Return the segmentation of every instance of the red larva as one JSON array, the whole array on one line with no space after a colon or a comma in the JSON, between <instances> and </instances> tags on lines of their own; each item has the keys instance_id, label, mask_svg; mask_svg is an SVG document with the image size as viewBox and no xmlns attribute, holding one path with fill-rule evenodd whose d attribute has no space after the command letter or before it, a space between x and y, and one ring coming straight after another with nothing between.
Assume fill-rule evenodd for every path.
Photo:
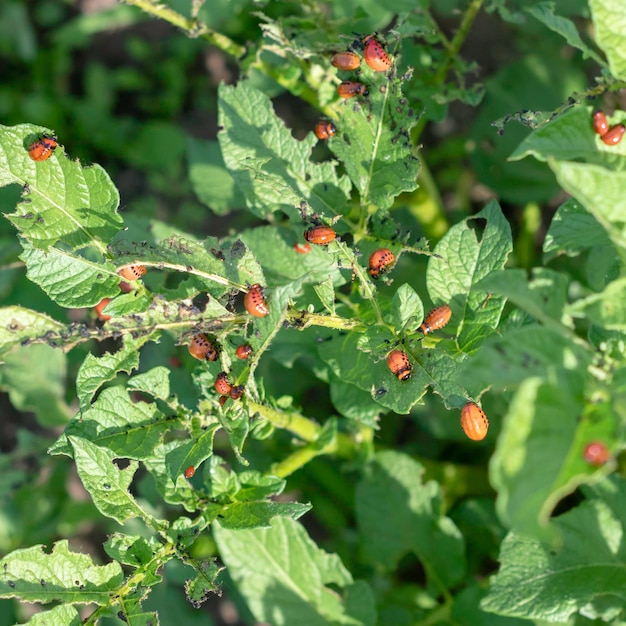
<instances>
[{"instance_id":1,"label":"red larva","mask_svg":"<svg viewBox=\"0 0 626 626\"><path fill-rule=\"evenodd\" d=\"M249 344L245 344L237 347L235 351L236 358L243 360L247 359L252 353L252 348Z\"/></svg>"},{"instance_id":2,"label":"red larva","mask_svg":"<svg viewBox=\"0 0 626 626\"><path fill-rule=\"evenodd\" d=\"M220 396L219 401L220 406L223 407L228 399L228 396L227 396L223 395L225 396Z\"/></svg>"},{"instance_id":3,"label":"red larva","mask_svg":"<svg viewBox=\"0 0 626 626\"><path fill-rule=\"evenodd\" d=\"M610 456L609 451L605 443L598 441L594 441L587 444L584 449L583 455L586 462L592 465L599 466L604 465L609 460Z\"/></svg>"},{"instance_id":4,"label":"red larva","mask_svg":"<svg viewBox=\"0 0 626 626\"><path fill-rule=\"evenodd\" d=\"M191 341L188 349L191 355L198 360L216 361L218 354L217 348L208 338L206 334L201 333L194 336Z\"/></svg>"},{"instance_id":5,"label":"red larva","mask_svg":"<svg viewBox=\"0 0 626 626\"><path fill-rule=\"evenodd\" d=\"M331 227L325 226L317 226L304 232L304 237L307 242L318 245L327 245L336 238L336 232Z\"/></svg>"},{"instance_id":6,"label":"red larva","mask_svg":"<svg viewBox=\"0 0 626 626\"><path fill-rule=\"evenodd\" d=\"M602 111L595 111L593 114L593 126L594 130L598 135L603 136L607 133L609 129L609 125L607 119L605 115Z\"/></svg>"},{"instance_id":7,"label":"red larva","mask_svg":"<svg viewBox=\"0 0 626 626\"><path fill-rule=\"evenodd\" d=\"M301 243L295 243L293 247L296 252L300 254L307 254L311 251L311 247L309 243L308 242L303 244Z\"/></svg>"},{"instance_id":8,"label":"red larva","mask_svg":"<svg viewBox=\"0 0 626 626\"><path fill-rule=\"evenodd\" d=\"M472 440L477 441L483 440L487 435L489 423L485 414L481 408L474 402L468 402L462 407L460 421L462 429L467 437Z\"/></svg>"},{"instance_id":9,"label":"red larva","mask_svg":"<svg viewBox=\"0 0 626 626\"><path fill-rule=\"evenodd\" d=\"M226 372L221 371L217 376L214 385L217 392L221 395L228 395L232 388L232 386L228 379Z\"/></svg>"},{"instance_id":10,"label":"red larva","mask_svg":"<svg viewBox=\"0 0 626 626\"><path fill-rule=\"evenodd\" d=\"M40 139L33 143L28 148L28 153L31 159L35 161L45 161L50 157L57 146L57 141L56 137L44 134Z\"/></svg>"},{"instance_id":11,"label":"red larva","mask_svg":"<svg viewBox=\"0 0 626 626\"><path fill-rule=\"evenodd\" d=\"M104 314L102 312L104 308L108 305L111 300L110 298L103 298L94 308L97 316L100 320L107 321L112 318L110 315Z\"/></svg>"},{"instance_id":12,"label":"red larva","mask_svg":"<svg viewBox=\"0 0 626 626\"><path fill-rule=\"evenodd\" d=\"M336 134L337 130L336 126L332 121L326 120L321 120L317 122L314 130L315 134L319 140L324 140L328 139Z\"/></svg>"},{"instance_id":13,"label":"red larva","mask_svg":"<svg viewBox=\"0 0 626 626\"><path fill-rule=\"evenodd\" d=\"M184 473L185 478L189 479L193 477L195 473L195 468L192 466L188 466L190 467L187 467Z\"/></svg>"},{"instance_id":14,"label":"red larva","mask_svg":"<svg viewBox=\"0 0 626 626\"><path fill-rule=\"evenodd\" d=\"M452 312L450 307L446 304L435 308L428 314L418 329L425 335L442 328L447 325L451 318Z\"/></svg>"},{"instance_id":15,"label":"red larva","mask_svg":"<svg viewBox=\"0 0 626 626\"><path fill-rule=\"evenodd\" d=\"M240 399L242 396L245 390L245 386L243 385L238 385L232 387L229 394L231 398L231 399L236 400Z\"/></svg>"},{"instance_id":16,"label":"red larva","mask_svg":"<svg viewBox=\"0 0 626 626\"><path fill-rule=\"evenodd\" d=\"M382 248L374 251L369 258L369 273L373 279L378 279L381 273L387 270L395 261L395 256L392 251L386 248Z\"/></svg>"},{"instance_id":17,"label":"red larva","mask_svg":"<svg viewBox=\"0 0 626 626\"><path fill-rule=\"evenodd\" d=\"M411 375L412 367L406 353L400 350L392 350L387 357L387 364L391 372L401 381L405 381L409 379Z\"/></svg>"},{"instance_id":18,"label":"red larva","mask_svg":"<svg viewBox=\"0 0 626 626\"><path fill-rule=\"evenodd\" d=\"M371 69L377 72L386 72L391 66L391 60L384 47L373 35L367 35L363 40L364 49L363 54L364 60Z\"/></svg>"},{"instance_id":19,"label":"red larva","mask_svg":"<svg viewBox=\"0 0 626 626\"><path fill-rule=\"evenodd\" d=\"M626 127L624 124L617 124L602 136L601 139L606 145L613 146L619 144L624 134Z\"/></svg>"},{"instance_id":20,"label":"red larva","mask_svg":"<svg viewBox=\"0 0 626 626\"><path fill-rule=\"evenodd\" d=\"M244 297L244 305L249 314L255 317L263 317L269 314L269 310L264 298L263 289L258 283L251 286L249 290Z\"/></svg>"},{"instance_id":21,"label":"red larva","mask_svg":"<svg viewBox=\"0 0 626 626\"><path fill-rule=\"evenodd\" d=\"M339 97L346 99L352 98L356 96L366 96L370 94L367 88L364 84L354 81L344 81L338 85L337 89Z\"/></svg>"},{"instance_id":22,"label":"red larva","mask_svg":"<svg viewBox=\"0 0 626 626\"><path fill-rule=\"evenodd\" d=\"M357 69L360 65L361 61L358 55L352 51L338 52L331 58L331 64L338 69L348 71Z\"/></svg>"},{"instance_id":23,"label":"red larva","mask_svg":"<svg viewBox=\"0 0 626 626\"><path fill-rule=\"evenodd\" d=\"M147 270L146 266L137 264L123 267L118 270L118 274L123 278L128 281L133 281L137 280L146 274Z\"/></svg>"}]
</instances>

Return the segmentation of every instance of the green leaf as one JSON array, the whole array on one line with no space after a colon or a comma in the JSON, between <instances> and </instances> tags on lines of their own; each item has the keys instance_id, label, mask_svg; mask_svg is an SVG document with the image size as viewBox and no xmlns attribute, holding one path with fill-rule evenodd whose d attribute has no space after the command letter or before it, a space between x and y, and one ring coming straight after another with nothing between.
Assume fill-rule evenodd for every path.
<instances>
[{"instance_id":1,"label":"green leaf","mask_svg":"<svg viewBox=\"0 0 626 626\"><path fill-rule=\"evenodd\" d=\"M376 73L363 66L363 72L370 91L368 98L359 103L353 101L345 102L338 109L340 113L337 123L338 133L329 142L329 146L343 164L354 185L360 194L362 205L374 204L379 208L387 208L392 205L395 197L403 192L416 190L419 161L412 153L410 131L417 121L416 109L409 105L402 92L404 77L396 75L390 79L386 73Z\"/></svg>"},{"instance_id":2,"label":"green leaf","mask_svg":"<svg viewBox=\"0 0 626 626\"><path fill-rule=\"evenodd\" d=\"M120 566L116 561L103 566L94 565L91 557L85 554L70 552L67 540L62 540L55 543L50 554L46 553L43 544L13 551L0 560L0 571L4 571L0 581L0 597L5 598L14 597L27 602L36 602L44 604L54 601L72 603L105 605L110 601L112 591L122 585L124 575Z\"/></svg>"},{"instance_id":3,"label":"green leaf","mask_svg":"<svg viewBox=\"0 0 626 626\"><path fill-rule=\"evenodd\" d=\"M572 614L578 611L590 619L599 619L614 624L623 621L626 598L626 548L622 539L625 531L624 524L626 517L626 484L620 477L615 476L583 489L588 498L578 507L556 518L553 522L562 537L558 544L544 543L528 535L511 532L504 540L500 554L501 569L491 581L489 593L480 606L484 609L494 613L528 619L542 619L552 622L566 622Z\"/></svg>"},{"instance_id":4,"label":"green leaf","mask_svg":"<svg viewBox=\"0 0 626 626\"><path fill-rule=\"evenodd\" d=\"M526 270L509 269L492 272L481 282L479 286L509 300L521 309L526 311L532 316L545 324L552 325L558 330L561 326L561 321L564 317L564 309L567 298L567 291L569 284L569 277L547 268L539 267L532 269L532 277L529 282Z\"/></svg>"},{"instance_id":5,"label":"green leaf","mask_svg":"<svg viewBox=\"0 0 626 626\"><path fill-rule=\"evenodd\" d=\"M423 304L420 298L413 288L407 282L399 287L397 291L393 294L391 315L395 329L403 329L408 333L415 332L424 318L424 311ZM408 323L412 321L412 325Z\"/></svg>"},{"instance_id":6,"label":"green leaf","mask_svg":"<svg viewBox=\"0 0 626 626\"><path fill-rule=\"evenodd\" d=\"M14 212L6 216L14 224L23 238L28 240L35 247L45 250L61 241L69 248L74 250L89 246L95 246L102 254L106 254L106 246L123 225L122 219L117 213L119 194L106 172L98 164L83 168L78 161L69 160L60 145L46 161L37 162L30 159L26 147L45 133L51 133L48 129L27 124L11 127L0 126L0 186L17 183L24 188L23 199Z\"/></svg>"},{"instance_id":7,"label":"green leaf","mask_svg":"<svg viewBox=\"0 0 626 626\"><path fill-rule=\"evenodd\" d=\"M100 448L86 439L70 435L68 439L73 449L73 456L75 460L79 476L85 488L90 494L96 507L104 515L113 519L122 524L129 519L140 517L149 526L155 529L163 529L167 527L167 522L158 520L147 513L139 506L128 490L138 466L137 461L131 461L125 469L119 470L113 461L120 456L104 448Z\"/></svg>"},{"instance_id":8,"label":"green leaf","mask_svg":"<svg viewBox=\"0 0 626 626\"><path fill-rule=\"evenodd\" d=\"M218 215L227 214L230 210L243 207L245 203L245 198L236 185L230 173L226 168L218 141L206 141L188 137L188 146L189 176L194 191L200 200Z\"/></svg>"},{"instance_id":9,"label":"green leaf","mask_svg":"<svg viewBox=\"0 0 626 626\"><path fill-rule=\"evenodd\" d=\"M201 431L199 436L187 441L179 442L177 446L172 448L166 455L166 462L171 480L175 483L179 476L183 475L187 467L192 466L196 468L203 462L213 454L213 441L218 424L212 424L205 430Z\"/></svg>"},{"instance_id":10,"label":"green leaf","mask_svg":"<svg viewBox=\"0 0 626 626\"><path fill-rule=\"evenodd\" d=\"M44 611L36 614L23 626L48 626L52 624L55 626L81 626L82 621L76 608L67 604L59 605L48 611Z\"/></svg>"},{"instance_id":11,"label":"green leaf","mask_svg":"<svg viewBox=\"0 0 626 626\"><path fill-rule=\"evenodd\" d=\"M175 440L161 445L156 448L153 455L143 461L147 469L154 481L156 489L166 502L170 504L181 504L188 511L194 511L206 505L206 498L202 499L195 491L188 480L181 474L177 476L175 481L170 477L169 468L166 462L166 455L180 444Z\"/></svg>"},{"instance_id":12,"label":"green leaf","mask_svg":"<svg viewBox=\"0 0 626 626\"><path fill-rule=\"evenodd\" d=\"M476 584L462 590L454 596L454 602L451 612L451 619L455 626L529 626L530 621L495 615L484 611L480 607L481 600L487 593L483 587ZM547 626L543 622L541 626Z\"/></svg>"},{"instance_id":13,"label":"green leaf","mask_svg":"<svg viewBox=\"0 0 626 626\"><path fill-rule=\"evenodd\" d=\"M150 338L149 334L134 340L130 335L124 335L122 348L113 353L106 353L98 358L89 353L81 365L76 378L76 384L81 410L86 410L97 390L106 382L113 379L119 371L129 373L139 365L139 350Z\"/></svg>"},{"instance_id":14,"label":"green leaf","mask_svg":"<svg viewBox=\"0 0 626 626\"><path fill-rule=\"evenodd\" d=\"M206 507L203 514L209 521L219 520L220 526L225 529L240 530L270 527L272 520L278 516L296 520L313 508L310 504L270 502L264 501L246 501L223 505L210 503Z\"/></svg>"},{"instance_id":15,"label":"green leaf","mask_svg":"<svg viewBox=\"0 0 626 626\"><path fill-rule=\"evenodd\" d=\"M103 262L97 263L74 251L64 251L52 246L46 252L24 243L24 251L20 258L27 266L27 277L42 288L53 301L66 308L77 308L94 306L104 298L118 295L120 278L112 264Z\"/></svg>"},{"instance_id":16,"label":"green leaf","mask_svg":"<svg viewBox=\"0 0 626 626\"><path fill-rule=\"evenodd\" d=\"M365 622L356 619L350 620L340 594L328 585L344 588L352 584L352 577L336 555L326 553L317 547L300 524L288 518L276 517L270 528L249 530L227 530L214 523L213 530L220 554L239 590L257 621L286 626L301 624L309 626L326 626L330 623L342 623L357 626Z\"/></svg>"},{"instance_id":17,"label":"green leaf","mask_svg":"<svg viewBox=\"0 0 626 626\"><path fill-rule=\"evenodd\" d=\"M377 454L367 467L364 476L357 485L356 496L356 513L364 549L371 560L388 570L393 570L404 555L411 551L419 558L429 577L449 588L462 578L465 567L463 538L451 519L441 516L442 503L439 485L433 481L423 483L421 479L425 469L406 455L392 451L386 451Z\"/></svg>"},{"instance_id":18,"label":"green leaf","mask_svg":"<svg viewBox=\"0 0 626 626\"><path fill-rule=\"evenodd\" d=\"M626 43L624 14L622 0L589 0L594 26L594 33L598 44L602 49L607 57L612 74L617 79L626 80Z\"/></svg>"},{"instance_id":19,"label":"green leaf","mask_svg":"<svg viewBox=\"0 0 626 626\"><path fill-rule=\"evenodd\" d=\"M107 554L114 560L130 566L135 567L146 565L152 560L161 547L158 540L154 537L148 538L132 535L127 535L119 533L112 533L107 539L103 546Z\"/></svg>"},{"instance_id":20,"label":"green leaf","mask_svg":"<svg viewBox=\"0 0 626 626\"><path fill-rule=\"evenodd\" d=\"M125 294L119 294L119 287L115 298L107 304L103 312L107 315L113 317L130 316L139 313L144 313L154 301L152 294L147 293L142 290L134 290ZM195 290L192 295L195 295Z\"/></svg>"},{"instance_id":21,"label":"green leaf","mask_svg":"<svg viewBox=\"0 0 626 626\"><path fill-rule=\"evenodd\" d=\"M196 282L195 292L207 291L216 298L221 296L230 288L236 288L257 282L263 283L263 273L257 262L243 243L239 239L228 245L221 245L215 237L208 237L202 242L196 242L189 238L174 235L166 239L150 245L145 245L120 238L112 247L119 265L137 263L187 274ZM214 301L213 306L227 314L227 310Z\"/></svg>"},{"instance_id":22,"label":"green leaf","mask_svg":"<svg viewBox=\"0 0 626 626\"><path fill-rule=\"evenodd\" d=\"M382 410L380 404L372 399L370 391L361 390L356 386L339 379L333 375L330 381L330 395L333 405L340 414L349 419L354 420L367 425L373 428L377 428L378 418Z\"/></svg>"},{"instance_id":23,"label":"green leaf","mask_svg":"<svg viewBox=\"0 0 626 626\"><path fill-rule=\"evenodd\" d=\"M563 253L569 256L577 256L581 251L597 246L603 249L604 253L608 253L607 248L612 245L605 231L595 218L577 200L570 198L558 208L551 222L543 244L544 259L546 262L552 259L559 253Z\"/></svg>"},{"instance_id":24,"label":"green leaf","mask_svg":"<svg viewBox=\"0 0 626 626\"><path fill-rule=\"evenodd\" d=\"M578 301L571 305L568 309L572 314L580 313L584 313L594 324L610 330L626 331L626 278L622 278L609 283L602 293L592 295Z\"/></svg>"},{"instance_id":25,"label":"green leaf","mask_svg":"<svg viewBox=\"0 0 626 626\"><path fill-rule=\"evenodd\" d=\"M457 324L457 339L460 349L469 351L498 325L505 301L502 297L489 297L489 293L477 284L491 272L503 268L512 249L512 240L510 228L497 203L493 200L482 211L452 227L437 245L434 251L441 258L433 257L429 260L427 271L427 283L429 294L435 304L447 303L452 309L452 324ZM481 226L483 219L487 224Z\"/></svg>"},{"instance_id":26,"label":"green leaf","mask_svg":"<svg viewBox=\"0 0 626 626\"><path fill-rule=\"evenodd\" d=\"M51 335L56 336L64 330L66 326L44 314L19 306L0 307L0 356L4 355L17 345L24 345L35 340L43 341ZM50 338L49 342L55 341Z\"/></svg>"},{"instance_id":27,"label":"green leaf","mask_svg":"<svg viewBox=\"0 0 626 626\"><path fill-rule=\"evenodd\" d=\"M153 397L166 401L171 400L170 395L170 370L162 366L157 366L144 373L138 374L130 378L127 385L129 389L145 392Z\"/></svg>"},{"instance_id":28,"label":"green leaf","mask_svg":"<svg viewBox=\"0 0 626 626\"><path fill-rule=\"evenodd\" d=\"M185 594L187 599L195 609L200 608L201 604L207 600L213 594L221 595L218 582L218 576L225 568L217 565L215 558L201 563L194 579L188 579L185 583Z\"/></svg>"},{"instance_id":29,"label":"green leaf","mask_svg":"<svg viewBox=\"0 0 626 626\"><path fill-rule=\"evenodd\" d=\"M31 345L20 349L6 355L4 364L0 366L0 388L8 392L12 404L17 410L34 412L39 423L44 426L58 426L69 422L70 412L65 400L67 368L66 363L66 355L61 351L45 345Z\"/></svg>"},{"instance_id":30,"label":"green leaf","mask_svg":"<svg viewBox=\"0 0 626 626\"><path fill-rule=\"evenodd\" d=\"M90 408L79 414L69 423L64 432L49 450L49 454L62 454L71 455L71 448L68 443L69 436L84 437L97 446L108 449L119 457L143 460L151 457L167 432L171 429L171 425L154 403L140 402L133 402L128 393L123 387L115 386L104 389Z\"/></svg>"},{"instance_id":31,"label":"green leaf","mask_svg":"<svg viewBox=\"0 0 626 626\"><path fill-rule=\"evenodd\" d=\"M607 146L593 130L592 121L592 107L586 106L572 109L557 117L549 123L537 128L524 139L509 157L510 161L517 161L531 155L541 162L553 160L571 161L578 160L603 166L609 169L617 169L614 154L626 155L626 149L622 146ZM611 125L624 119L623 113L618 113L613 117L609 118Z\"/></svg>"},{"instance_id":32,"label":"green leaf","mask_svg":"<svg viewBox=\"0 0 626 626\"><path fill-rule=\"evenodd\" d=\"M302 229L294 233L293 229L270 226L261 226L254 229L246 230L242 235L243 241L249 246L255 257L262 266L269 284L285 284L285 279L315 284L331 277L334 285L346 283L338 269L336 256L330 253L328 249L321 246L313 246L308 254L300 254L294 250L293 243L303 242Z\"/></svg>"},{"instance_id":33,"label":"green leaf","mask_svg":"<svg viewBox=\"0 0 626 626\"><path fill-rule=\"evenodd\" d=\"M552 380L554 376L580 378L580 385L591 360L591 353L560 332L535 325L531 325L511 330L500 337L490 337L480 349L465 362L459 381L478 390L490 387L499 388L519 384L528 378L536 377L545 380Z\"/></svg>"},{"instance_id":34,"label":"green leaf","mask_svg":"<svg viewBox=\"0 0 626 626\"><path fill-rule=\"evenodd\" d=\"M578 459L582 456L579 447L575 445L577 427L582 409L580 399L558 387L542 381L538 378L529 378L520 385L509 408L490 466L490 476L492 484L497 491L496 507L501 520L508 527L524 532L537 535L546 527L551 513L559 500L578 485L581 477L575 478L574 468Z\"/></svg>"},{"instance_id":35,"label":"green leaf","mask_svg":"<svg viewBox=\"0 0 626 626\"><path fill-rule=\"evenodd\" d=\"M606 65L605 62L597 53L584 43L579 34L574 23L569 19L554 14L555 6L553 2L540 2L524 9L548 27L551 30L563 36L569 45L582 51L584 59L591 58L602 67Z\"/></svg>"},{"instance_id":36,"label":"green leaf","mask_svg":"<svg viewBox=\"0 0 626 626\"><path fill-rule=\"evenodd\" d=\"M251 85L250 81L243 81L234 86L221 84L219 88L219 112L218 123L222 128L218 136L225 163L245 197L249 210L259 217L264 217L278 210L282 210L295 217L299 216L299 204L304 198L316 213L329 217L347 212L349 208L350 181L346 176L338 177L333 163L312 163L311 151L317 140L311 133L302 141L295 140L282 121L275 115L269 98Z\"/></svg>"},{"instance_id":37,"label":"green leaf","mask_svg":"<svg viewBox=\"0 0 626 626\"><path fill-rule=\"evenodd\" d=\"M626 249L626 222L624 218L626 211L626 197L623 191L626 184L626 171L615 171L600 166L581 163L561 161L550 161L549 164L555 173L559 182L564 189L582 203L603 227L618 250ZM624 155L626 155L626 146L624 146Z\"/></svg>"},{"instance_id":38,"label":"green leaf","mask_svg":"<svg viewBox=\"0 0 626 626\"><path fill-rule=\"evenodd\" d=\"M322 304L326 310L330 315L335 315L335 291L332 277L330 276L320 283L314 286L314 289Z\"/></svg>"}]
</instances>

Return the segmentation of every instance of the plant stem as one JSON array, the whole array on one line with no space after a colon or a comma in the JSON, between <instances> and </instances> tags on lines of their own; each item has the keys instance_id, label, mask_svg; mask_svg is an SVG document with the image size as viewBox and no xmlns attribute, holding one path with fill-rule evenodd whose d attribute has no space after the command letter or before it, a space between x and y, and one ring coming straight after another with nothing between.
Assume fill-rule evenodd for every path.
<instances>
[{"instance_id":1,"label":"plant stem","mask_svg":"<svg viewBox=\"0 0 626 626\"><path fill-rule=\"evenodd\" d=\"M483 3L483 0L471 0L471 1L464 14L460 24L452 40L446 48L446 55L444 60L437 71L433 80L433 86L436 87L443 84L454 59L456 58L468 34L474 20ZM423 115L412 132L412 138L416 143L420 136L426 123L426 119Z\"/></svg>"},{"instance_id":2,"label":"plant stem","mask_svg":"<svg viewBox=\"0 0 626 626\"><path fill-rule=\"evenodd\" d=\"M337 456L350 457L353 455L355 447L353 442L347 434L338 432L333 441L321 448L314 442L295 451L283 460L272 465L271 469L271 473L282 478L289 476L316 457L323 454L337 454Z\"/></svg>"},{"instance_id":3,"label":"plant stem","mask_svg":"<svg viewBox=\"0 0 626 626\"><path fill-rule=\"evenodd\" d=\"M354 319L344 318L334 315L312 313L305 311L292 308L288 308L286 319L292 326L302 329L312 326L319 326L341 330L352 330L364 332L367 328L361 321Z\"/></svg>"},{"instance_id":4,"label":"plant stem","mask_svg":"<svg viewBox=\"0 0 626 626\"><path fill-rule=\"evenodd\" d=\"M201 38L216 46L226 53L236 58L242 57L246 51L245 47L238 44L229 38L213 30L200 20L187 18L163 4L158 3L151 0L124 0L127 4L136 6L152 16L157 17L185 31L191 37Z\"/></svg>"},{"instance_id":5,"label":"plant stem","mask_svg":"<svg viewBox=\"0 0 626 626\"><path fill-rule=\"evenodd\" d=\"M258 413L275 426L289 431L305 441L315 442L322 428L317 423L296 412L280 412L268 406L249 400L248 405L251 414Z\"/></svg>"}]
</instances>

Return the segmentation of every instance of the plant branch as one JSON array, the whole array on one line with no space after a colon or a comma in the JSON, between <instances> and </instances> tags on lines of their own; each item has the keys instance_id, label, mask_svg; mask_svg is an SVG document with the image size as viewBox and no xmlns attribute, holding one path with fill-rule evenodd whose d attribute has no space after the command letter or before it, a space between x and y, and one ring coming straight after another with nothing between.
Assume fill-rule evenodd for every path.
<instances>
[{"instance_id":1,"label":"plant branch","mask_svg":"<svg viewBox=\"0 0 626 626\"><path fill-rule=\"evenodd\" d=\"M217 32L210 28L203 22L197 19L189 19L165 5L151 0L122 0L127 4L135 6L141 9L152 16L157 17L185 31L189 37L203 39L214 45L226 53L236 58L240 58L246 53L246 48L238 44L222 34Z\"/></svg>"}]
</instances>

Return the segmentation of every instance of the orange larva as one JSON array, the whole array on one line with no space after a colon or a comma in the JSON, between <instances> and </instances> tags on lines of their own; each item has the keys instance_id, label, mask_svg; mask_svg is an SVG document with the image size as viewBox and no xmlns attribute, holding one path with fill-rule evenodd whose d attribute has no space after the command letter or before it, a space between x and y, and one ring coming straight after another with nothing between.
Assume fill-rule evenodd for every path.
<instances>
[{"instance_id":1,"label":"orange larva","mask_svg":"<svg viewBox=\"0 0 626 626\"><path fill-rule=\"evenodd\" d=\"M388 70L391 66L391 60L384 47L373 35L367 35L363 40L364 49L363 54L364 60L371 69L377 72L383 72Z\"/></svg>"},{"instance_id":2,"label":"orange larva","mask_svg":"<svg viewBox=\"0 0 626 626\"><path fill-rule=\"evenodd\" d=\"M452 312L450 307L446 304L435 308L428 314L418 329L425 335L442 328L447 325L451 318Z\"/></svg>"},{"instance_id":3,"label":"orange larva","mask_svg":"<svg viewBox=\"0 0 626 626\"><path fill-rule=\"evenodd\" d=\"M303 244L298 242L299 243L295 243L293 247L296 252L300 254L307 254L311 251L311 247L309 243L308 242Z\"/></svg>"},{"instance_id":4,"label":"orange larva","mask_svg":"<svg viewBox=\"0 0 626 626\"><path fill-rule=\"evenodd\" d=\"M307 242L318 245L327 245L336 238L336 233L333 228L326 226L316 226L304 232L304 237Z\"/></svg>"},{"instance_id":5,"label":"orange larva","mask_svg":"<svg viewBox=\"0 0 626 626\"><path fill-rule=\"evenodd\" d=\"M601 139L605 144L611 146L616 145L621 142L623 136L626 129L625 124L617 124L602 136Z\"/></svg>"},{"instance_id":6,"label":"orange larva","mask_svg":"<svg viewBox=\"0 0 626 626\"><path fill-rule=\"evenodd\" d=\"M258 283L251 286L249 290L244 297L244 305L248 313L256 317L263 317L269 314L269 310L264 297L264 289Z\"/></svg>"},{"instance_id":7,"label":"orange larva","mask_svg":"<svg viewBox=\"0 0 626 626\"><path fill-rule=\"evenodd\" d=\"M128 281L133 281L137 280L146 274L147 270L146 266L137 264L120 268L117 273L123 278Z\"/></svg>"},{"instance_id":8,"label":"orange larva","mask_svg":"<svg viewBox=\"0 0 626 626\"><path fill-rule=\"evenodd\" d=\"M252 353L252 347L248 344L244 344L237 347L235 351L235 354L239 359L244 360L248 358Z\"/></svg>"},{"instance_id":9,"label":"orange larva","mask_svg":"<svg viewBox=\"0 0 626 626\"><path fill-rule=\"evenodd\" d=\"M40 139L33 143L28 148L28 153L31 159L35 161L43 161L48 159L52 154L57 145L57 141L56 137L44 134Z\"/></svg>"},{"instance_id":10,"label":"orange larva","mask_svg":"<svg viewBox=\"0 0 626 626\"><path fill-rule=\"evenodd\" d=\"M195 358L199 360L215 361L219 355L216 347L209 339L206 334L201 333L194 336L190 342L189 349L190 354Z\"/></svg>"},{"instance_id":11,"label":"orange larva","mask_svg":"<svg viewBox=\"0 0 626 626\"><path fill-rule=\"evenodd\" d=\"M486 437L488 430L489 422L483 410L474 402L468 402L462 407L460 421L462 429L467 437L472 440L479 441Z\"/></svg>"},{"instance_id":12,"label":"orange larva","mask_svg":"<svg viewBox=\"0 0 626 626\"><path fill-rule=\"evenodd\" d=\"M609 460L610 456L609 451L605 443L599 441L595 441L587 444L584 449L583 455L586 462L592 465L599 466L604 465Z\"/></svg>"},{"instance_id":13,"label":"orange larva","mask_svg":"<svg viewBox=\"0 0 626 626\"><path fill-rule=\"evenodd\" d=\"M405 381L410 379L412 367L406 353L400 350L392 350L387 357L387 364L391 372L401 381Z\"/></svg>"},{"instance_id":14,"label":"orange larva","mask_svg":"<svg viewBox=\"0 0 626 626\"><path fill-rule=\"evenodd\" d=\"M229 394L231 398L231 399L236 400L241 398L245 390L245 386L243 385L238 385L232 387Z\"/></svg>"},{"instance_id":15,"label":"orange larva","mask_svg":"<svg viewBox=\"0 0 626 626\"><path fill-rule=\"evenodd\" d=\"M603 136L606 134L609 129L609 125L607 119L605 115L602 111L595 111L593 114L593 126L594 130L598 135Z\"/></svg>"},{"instance_id":16,"label":"orange larva","mask_svg":"<svg viewBox=\"0 0 626 626\"><path fill-rule=\"evenodd\" d=\"M100 320L107 321L112 318L110 315L104 314L102 312L104 308L108 305L111 300L110 298L103 298L94 308L97 316Z\"/></svg>"},{"instance_id":17,"label":"orange larva","mask_svg":"<svg viewBox=\"0 0 626 626\"><path fill-rule=\"evenodd\" d=\"M187 467L184 473L185 478L187 478L188 479L193 477L195 473L195 468L192 466L188 466L190 467Z\"/></svg>"},{"instance_id":18,"label":"orange larva","mask_svg":"<svg viewBox=\"0 0 626 626\"><path fill-rule=\"evenodd\" d=\"M314 130L315 134L319 140L324 140L328 139L336 134L337 129L334 123L328 120L321 120L317 122Z\"/></svg>"},{"instance_id":19,"label":"orange larva","mask_svg":"<svg viewBox=\"0 0 626 626\"><path fill-rule=\"evenodd\" d=\"M354 81L344 81L338 85L337 89L338 95L342 98L347 99L352 98L356 96L366 96L370 94L367 88L364 84Z\"/></svg>"},{"instance_id":20,"label":"orange larva","mask_svg":"<svg viewBox=\"0 0 626 626\"><path fill-rule=\"evenodd\" d=\"M226 372L222 371L217 376L214 385L217 392L221 395L228 395L232 388L232 386L228 379Z\"/></svg>"},{"instance_id":21,"label":"orange larva","mask_svg":"<svg viewBox=\"0 0 626 626\"><path fill-rule=\"evenodd\" d=\"M386 248L382 248L374 251L369 258L369 273L373 279L378 279L381 273L385 271L395 262L395 256L392 251Z\"/></svg>"},{"instance_id":22,"label":"orange larva","mask_svg":"<svg viewBox=\"0 0 626 626\"><path fill-rule=\"evenodd\" d=\"M331 64L338 69L348 71L357 69L361 63L360 57L355 52L349 51L336 53L331 59Z\"/></svg>"}]
</instances>

